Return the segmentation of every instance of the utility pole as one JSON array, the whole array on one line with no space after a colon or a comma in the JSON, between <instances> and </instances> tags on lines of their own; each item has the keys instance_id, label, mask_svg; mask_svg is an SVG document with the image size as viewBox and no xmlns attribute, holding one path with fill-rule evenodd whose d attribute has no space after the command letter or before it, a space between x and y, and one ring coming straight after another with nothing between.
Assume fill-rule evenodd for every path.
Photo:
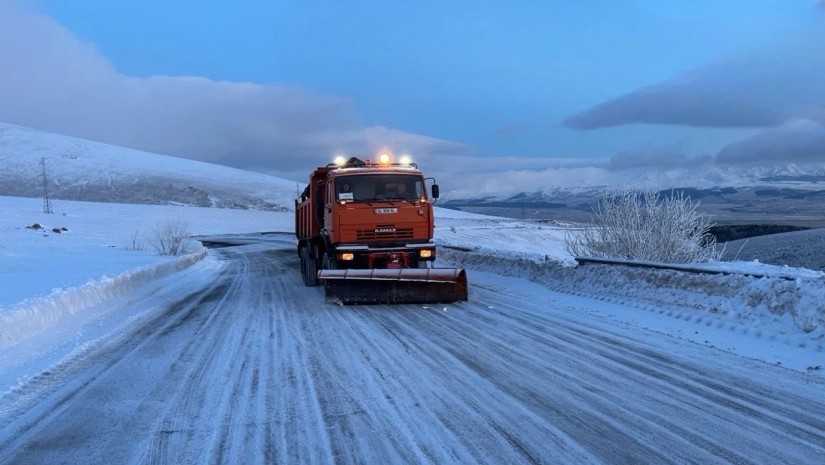
<instances>
[{"instance_id":1,"label":"utility pole","mask_svg":"<svg viewBox=\"0 0 825 465\"><path fill-rule=\"evenodd\" d=\"M43 213L48 214L52 214L53 212L52 207L50 201L48 189L48 179L47 175L45 157L41 157L40 166L41 164L42 172L41 176L42 178L43 200Z\"/></svg>"}]
</instances>

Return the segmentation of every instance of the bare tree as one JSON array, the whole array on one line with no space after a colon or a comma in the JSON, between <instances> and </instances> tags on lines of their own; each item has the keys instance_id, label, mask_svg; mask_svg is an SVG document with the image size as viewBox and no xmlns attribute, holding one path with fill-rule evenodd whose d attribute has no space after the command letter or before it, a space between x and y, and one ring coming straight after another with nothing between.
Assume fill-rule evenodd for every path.
<instances>
[{"instance_id":1,"label":"bare tree","mask_svg":"<svg viewBox=\"0 0 825 465\"><path fill-rule=\"evenodd\" d=\"M593 224L579 231L572 231L566 237L566 250L575 256L656 261L670 263L690 263L717 260L724 254L724 248L717 248L715 238L708 232L713 225L708 217L696 211L699 203L692 201L681 192L672 192L670 196L663 198L654 190L638 191L625 187L610 192L605 192L591 219Z\"/></svg>"}]
</instances>

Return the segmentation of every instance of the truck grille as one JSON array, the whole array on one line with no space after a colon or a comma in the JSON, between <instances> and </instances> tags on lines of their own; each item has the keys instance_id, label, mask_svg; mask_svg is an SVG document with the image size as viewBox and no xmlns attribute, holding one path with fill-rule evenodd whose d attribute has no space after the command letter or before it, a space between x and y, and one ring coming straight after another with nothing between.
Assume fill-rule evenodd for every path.
<instances>
[{"instance_id":1,"label":"truck grille","mask_svg":"<svg viewBox=\"0 0 825 465\"><path fill-rule=\"evenodd\" d=\"M397 228L391 224L379 224L373 229L360 229L356 231L356 239L360 241L369 241L373 240L382 241L407 240L414 238L413 228Z\"/></svg>"}]
</instances>

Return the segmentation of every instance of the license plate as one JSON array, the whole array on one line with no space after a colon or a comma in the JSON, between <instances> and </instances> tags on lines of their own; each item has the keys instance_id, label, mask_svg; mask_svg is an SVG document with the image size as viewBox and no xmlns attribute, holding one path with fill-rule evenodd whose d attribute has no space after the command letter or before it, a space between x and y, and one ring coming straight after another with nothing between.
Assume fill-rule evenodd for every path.
<instances>
[{"instance_id":1,"label":"license plate","mask_svg":"<svg viewBox=\"0 0 825 465\"><path fill-rule=\"evenodd\" d=\"M375 214L394 214L398 212L397 208L378 208L374 209Z\"/></svg>"}]
</instances>

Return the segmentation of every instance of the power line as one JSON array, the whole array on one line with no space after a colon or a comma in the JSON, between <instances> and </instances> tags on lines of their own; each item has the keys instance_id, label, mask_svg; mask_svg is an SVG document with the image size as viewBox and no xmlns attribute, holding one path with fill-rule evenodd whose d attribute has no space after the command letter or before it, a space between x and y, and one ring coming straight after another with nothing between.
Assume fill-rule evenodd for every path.
<instances>
[{"instance_id":1,"label":"power line","mask_svg":"<svg viewBox=\"0 0 825 465\"><path fill-rule=\"evenodd\" d=\"M49 196L48 187L48 179L47 175L45 157L41 157L40 166L41 164L42 172L41 176L42 178L43 200L43 213L48 214L52 214L53 212Z\"/></svg>"}]
</instances>

